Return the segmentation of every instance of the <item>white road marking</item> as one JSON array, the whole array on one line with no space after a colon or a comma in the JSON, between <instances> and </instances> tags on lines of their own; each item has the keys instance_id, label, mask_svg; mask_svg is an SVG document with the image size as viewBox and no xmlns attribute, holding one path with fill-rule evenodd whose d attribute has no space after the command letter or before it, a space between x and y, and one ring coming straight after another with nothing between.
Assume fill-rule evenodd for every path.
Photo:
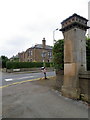
<instances>
[{"instance_id":1,"label":"white road marking","mask_svg":"<svg viewBox=\"0 0 90 120\"><path fill-rule=\"evenodd\" d=\"M19 79L30 78L35 77L33 76L28 76L28 77L16 78Z\"/></svg>"},{"instance_id":2,"label":"white road marking","mask_svg":"<svg viewBox=\"0 0 90 120\"><path fill-rule=\"evenodd\" d=\"M14 79L5 79L5 81L12 81Z\"/></svg>"},{"instance_id":3,"label":"white road marking","mask_svg":"<svg viewBox=\"0 0 90 120\"><path fill-rule=\"evenodd\" d=\"M29 78L33 78L35 76L27 76L29 77L25 77L17 78L13 78L5 79L5 81L10 81L23 79Z\"/></svg>"}]
</instances>

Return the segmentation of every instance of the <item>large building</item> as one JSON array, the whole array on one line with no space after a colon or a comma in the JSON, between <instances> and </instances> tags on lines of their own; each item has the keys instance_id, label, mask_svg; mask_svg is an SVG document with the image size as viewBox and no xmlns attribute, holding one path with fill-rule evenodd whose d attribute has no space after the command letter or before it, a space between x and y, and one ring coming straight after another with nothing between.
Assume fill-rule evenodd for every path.
<instances>
[{"instance_id":1,"label":"large building","mask_svg":"<svg viewBox=\"0 0 90 120\"><path fill-rule=\"evenodd\" d=\"M36 45L32 47L27 49L25 52L19 53L18 52L19 61L22 62L51 62L52 60L52 46L46 45L46 41L45 38L43 38L42 43L43 44L36 44Z\"/></svg>"}]
</instances>

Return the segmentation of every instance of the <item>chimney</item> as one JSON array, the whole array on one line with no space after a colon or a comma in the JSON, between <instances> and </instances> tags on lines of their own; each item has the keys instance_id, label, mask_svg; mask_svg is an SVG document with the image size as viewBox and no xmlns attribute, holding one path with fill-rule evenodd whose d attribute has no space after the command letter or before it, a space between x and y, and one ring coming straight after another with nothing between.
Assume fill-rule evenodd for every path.
<instances>
[{"instance_id":1,"label":"chimney","mask_svg":"<svg viewBox=\"0 0 90 120\"><path fill-rule=\"evenodd\" d=\"M43 38L42 43L43 48L47 47L46 46L46 42L45 38Z\"/></svg>"}]
</instances>

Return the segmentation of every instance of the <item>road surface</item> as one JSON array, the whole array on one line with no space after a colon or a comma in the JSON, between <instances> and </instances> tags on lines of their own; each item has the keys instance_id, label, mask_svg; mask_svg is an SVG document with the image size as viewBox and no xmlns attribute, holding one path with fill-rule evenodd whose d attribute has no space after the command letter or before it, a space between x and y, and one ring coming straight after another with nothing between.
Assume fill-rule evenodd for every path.
<instances>
[{"instance_id":1,"label":"road surface","mask_svg":"<svg viewBox=\"0 0 90 120\"><path fill-rule=\"evenodd\" d=\"M23 81L26 80L30 80L44 77L44 75L41 71L41 73L29 73L24 72L20 73L2 73L2 82L0 82L0 86L2 86L10 84L17 82ZM47 76L55 76L55 72L47 72Z\"/></svg>"},{"instance_id":2,"label":"road surface","mask_svg":"<svg viewBox=\"0 0 90 120\"><path fill-rule=\"evenodd\" d=\"M36 81L28 82L21 84L13 85L8 87L2 88L2 114L3 118L88 118L88 106L82 102L81 101L77 101L70 99L67 98L63 96L61 96L61 94L53 89L52 89L49 87L48 86L49 82L54 82L51 80L39 80L41 81ZM3 85L10 84L10 82L14 82L23 80L32 79L40 77L44 77L42 73L38 73L28 74L24 73L26 74L10 74L10 77L8 74L4 74L3 77L3 81L6 79L13 79L15 80L7 81L3 82ZM48 77L49 76L55 75L55 73L51 72L48 73ZM35 76L31 78L30 76ZM44 87L44 83L46 84ZM18 79L21 78L23 79Z\"/></svg>"}]
</instances>

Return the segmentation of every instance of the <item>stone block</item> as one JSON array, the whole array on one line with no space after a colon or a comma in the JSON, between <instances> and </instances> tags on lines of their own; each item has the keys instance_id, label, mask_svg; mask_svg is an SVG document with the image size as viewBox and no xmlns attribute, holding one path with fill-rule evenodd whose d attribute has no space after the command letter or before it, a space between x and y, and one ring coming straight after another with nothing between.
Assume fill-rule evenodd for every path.
<instances>
[{"instance_id":1,"label":"stone block","mask_svg":"<svg viewBox=\"0 0 90 120\"><path fill-rule=\"evenodd\" d=\"M69 98L74 99L80 99L80 89L78 88L72 88L70 87L62 86L62 90L60 91L62 91L62 95Z\"/></svg>"}]
</instances>

